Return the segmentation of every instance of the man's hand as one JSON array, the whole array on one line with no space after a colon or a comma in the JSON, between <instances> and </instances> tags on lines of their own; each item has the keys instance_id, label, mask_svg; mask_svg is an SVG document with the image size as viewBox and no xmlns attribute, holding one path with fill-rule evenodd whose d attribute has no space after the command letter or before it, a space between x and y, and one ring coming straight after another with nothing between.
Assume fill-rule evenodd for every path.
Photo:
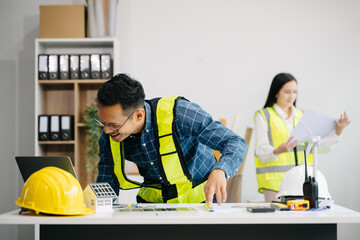
<instances>
[{"instance_id":1,"label":"man's hand","mask_svg":"<svg viewBox=\"0 0 360 240\"><path fill-rule=\"evenodd\" d=\"M225 202L227 197L226 188L227 182L226 178L225 173L223 170L219 169L214 169L209 176L207 182L204 187L204 190L206 198L206 204L211 205L213 201L213 197L215 193L218 205L220 206L222 202Z\"/></svg>"}]
</instances>

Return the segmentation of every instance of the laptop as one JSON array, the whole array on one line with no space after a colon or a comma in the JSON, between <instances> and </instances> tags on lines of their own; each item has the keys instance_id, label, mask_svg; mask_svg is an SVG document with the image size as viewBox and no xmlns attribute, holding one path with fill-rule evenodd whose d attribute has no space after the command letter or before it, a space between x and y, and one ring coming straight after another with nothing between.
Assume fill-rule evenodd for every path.
<instances>
[{"instance_id":1,"label":"laptop","mask_svg":"<svg viewBox=\"0 0 360 240\"><path fill-rule=\"evenodd\" d=\"M74 176L77 180L77 177L72 163L70 157L66 156L16 156L15 158L20 171L24 182L29 178L31 174L45 167L53 166L64 170L68 172Z\"/></svg>"}]
</instances>

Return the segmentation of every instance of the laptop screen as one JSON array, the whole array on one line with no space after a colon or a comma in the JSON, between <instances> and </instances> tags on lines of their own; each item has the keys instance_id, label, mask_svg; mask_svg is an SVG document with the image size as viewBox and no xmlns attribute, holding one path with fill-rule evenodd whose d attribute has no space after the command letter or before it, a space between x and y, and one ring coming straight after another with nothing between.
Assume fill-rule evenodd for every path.
<instances>
[{"instance_id":1,"label":"laptop screen","mask_svg":"<svg viewBox=\"0 0 360 240\"><path fill-rule=\"evenodd\" d=\"M23 178L24 182L29 178L31 174L45 167L47 167L52 166L57 167L66 171L73 175L76 179L77 178L73 165L71 161L70 157L66 156L17 156L15 158L20 171Z\"/></svg>"}]
</instances>

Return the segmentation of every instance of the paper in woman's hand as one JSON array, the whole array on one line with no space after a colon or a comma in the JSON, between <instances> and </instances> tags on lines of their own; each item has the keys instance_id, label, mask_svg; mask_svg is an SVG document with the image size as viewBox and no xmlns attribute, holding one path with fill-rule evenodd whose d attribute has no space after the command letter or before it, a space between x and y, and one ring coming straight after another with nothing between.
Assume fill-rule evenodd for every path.
<instances>
[{"instance_id":1,"label":"paper in woman's hand","mask_svg":"<svg viewBox=\"0 0 360 240\"><path fill-rule=\"evenodd\" d=\"M331 117L315 111L309 109L304 112L299 122L291 133L290 137L293 136L293 140L297 140L299 145L301 143L310 141L311 136L318 136L322 138L332 132L336 130L336 125L335 118Z\"/></svg>"}]
</instances>

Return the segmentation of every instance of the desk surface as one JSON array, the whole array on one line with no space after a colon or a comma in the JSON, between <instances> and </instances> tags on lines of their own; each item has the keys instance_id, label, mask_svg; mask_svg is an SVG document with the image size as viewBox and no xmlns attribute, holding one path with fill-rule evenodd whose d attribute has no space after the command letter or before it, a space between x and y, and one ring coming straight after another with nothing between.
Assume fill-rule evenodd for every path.
<instances>
[{"instance_id":1,"label":"desk surface","mask_svg":"<svg viewBox=\"0 0 360 240\"><path fill-rule=\"evenodd\" d=\"M209 212L204 208L204 204L183 204L179 205L173 204L155 204L160 208L183 207L192 208L192 211L168 211L134 212L120 212L94 213L84 216L50 216L30 214L31 213L19 215L19 209L6 213L0 215L0 224L72 224L106 224L110 225L117 224L130 224L134 225L141 224L292 224L315 223L360 223L360 213L337 205L332 205L330 209L315 211L278 211L271 213L251 213L246 211L246 207L251 206L259 206L259 204L242 203L238 204L228 204L224 203L221 207L215 206L215 212ZM140 206L146 206L145 203Z\"/></svg>"}]
</instances>

